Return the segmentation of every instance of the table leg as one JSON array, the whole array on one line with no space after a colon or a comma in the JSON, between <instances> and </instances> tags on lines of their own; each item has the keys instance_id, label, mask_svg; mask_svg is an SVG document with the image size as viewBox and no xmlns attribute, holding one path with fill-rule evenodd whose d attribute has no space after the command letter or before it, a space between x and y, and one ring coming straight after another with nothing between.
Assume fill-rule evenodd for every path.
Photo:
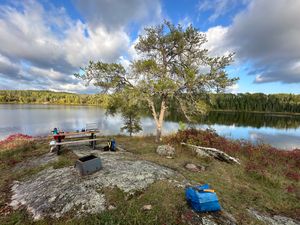
<instances>
[{"instance_id":1,"label":"table leg","mask_svg":"<svg viewBox=\"0 0 300 225\"><path fill-rule=\"evenodd\" d=\"M94 151L96 146L96 141L91 142L94 144L92 146L93 148ZM96 135L94 135L94 138L96 138Z\"/></svg>"},{"instance_id":2,"label":"table leg","mask_svg":"<svg viewBox=\"0 0 300 225\"><path fill-rule=\"evenodd\" d=\"M60 155L61 151L60 153L61 148L61 145L58 145L57 148L57 155ZM58 139L58 143L61 143L61 138L59 135Z\"/></svg>"},{"instance_id":3,"label":"table leg","mask_svg":"<svg viewBox=\"0 0 300 225\"><path fill-rule=\"evenodd\" d=\"M94 139L94 133L91 133L90 139ZM93 145L93 141L91 141L90 144L91 148Z\"/></svg>"}]
</instances>

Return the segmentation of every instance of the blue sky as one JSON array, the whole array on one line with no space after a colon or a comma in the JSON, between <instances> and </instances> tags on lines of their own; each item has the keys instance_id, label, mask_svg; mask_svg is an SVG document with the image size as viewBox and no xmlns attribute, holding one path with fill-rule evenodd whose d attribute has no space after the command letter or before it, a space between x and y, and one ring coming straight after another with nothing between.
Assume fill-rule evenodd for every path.
<instances>
[{"instance_id":1,"label":"blue sky","mask_svg":"<svg viewBox=\"0 0 300 225\"><path fill-rule=\"evenodd\" d=\"M231 52L236 52L235 61L227 70L231 77L238 76L241 80L226 91L236 93L242 92L285 93L293 93L300 94L300 12L300 0L168 0L131 0L125 1L109 0L36 0L14 1L0 0L0 89L41 89L87 93L94 93L98 90L93 87L87 87L72 75L80 66L84 66L90 60L100 60L108 62L119 62L126 65L136 57L134 46L139 34L143 33L143 27L157 24L166 19L184 26L191 24L207 35L208 41L206 45L212 55L221 55Z\"/></svg>"}]
</instances>

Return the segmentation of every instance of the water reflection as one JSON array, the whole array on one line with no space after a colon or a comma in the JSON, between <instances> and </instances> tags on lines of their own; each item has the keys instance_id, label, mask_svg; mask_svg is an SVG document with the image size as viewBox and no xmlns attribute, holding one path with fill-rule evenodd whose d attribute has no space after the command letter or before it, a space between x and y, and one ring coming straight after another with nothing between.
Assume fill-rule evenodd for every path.
<instances>
[{"instance_id":1,"label":"water reflection","mask_svg":"<svg viewBox=\"0 0 300 225\"><path fill-rule=\"evenodd\" d=\"M243 127L248 126L257 128L266 127L270 127L280 129L300 128L300 116L274 114L264 113L260 113L238 112L210 112L208 115L201 118L199 118L199 122L203 122L206 124L214 124L233 125L237 127L241 126Z\"/></svg>"},{"instance_id":2,"label":"water reflection","mask_svg":"<svg viewBox=\"0 0 300 225\"><path fill-rule=\"evenodd\" d=\"M96 122L104 135L113 135L121 133L120 128L122 125L122 119L119 115L113 116L107 116L104 110L98 107L80 106L42 105L0 105L0 139L4 138L10 134L19 132L31 135L47 135L55 127L69 131L80 130L85 127L86 123ZM211 112L208 116L199 117L197 128L211 128L216 130L219 134L230 138L237 139L243 138L255 142L263 141L278 147L288 149L300 147L300 116L283 116L266 114L244 113L231 113ZM172 119L169 115L164 125L163 133L169 133L176 132L179 127L178 122L180 119L180 115L175 115ZM141 119L143 130L139 135L146 134L155 134L155 128L153 120L149 117L145 117Z\"/></svg>"}]
</instances>

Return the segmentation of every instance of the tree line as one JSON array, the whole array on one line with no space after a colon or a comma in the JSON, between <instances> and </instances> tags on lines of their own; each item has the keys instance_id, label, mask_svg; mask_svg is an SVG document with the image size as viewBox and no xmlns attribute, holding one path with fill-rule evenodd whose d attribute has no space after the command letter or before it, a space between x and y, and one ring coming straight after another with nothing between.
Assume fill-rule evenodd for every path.
<instances>
[{"instance_id":1,"label":"tree line","mask_svg":"<svg viewBox=\"0 0 300 225\"><path fill-rule=\"evenodd\" d=\"M201 99L207 104L209 109L213 111L215 110L226 111L246 111L251 112L255 111L260 112L279 112L300 113L300 95L290 94L270 94L256 93L252 94L248 93L240 94L219 93L217 94L210 94ZM108 94L78 94L62 92L27 90L0 90L0 103L42 104L59 104L82 105L95 105L107 108L112 100ZM175 112L177 107L175 103L168 106L171 112Z\"/></svg>"},{"instance_id":2,"label":"tree line","mask_svg":"<svg viewBox=\"0 0 300 225\"><path fill-rule=\"evenodd\" d=\"M300 113L300 95L288 94L270 94L256 93L252 94L248 93L234 94L228 94L220 93L218 94L210 94L208 97L208 103L211 109L216 110L244 111L274 112L283 112L296 113Z\"/></svg>"},{"instance_id":3,"label":"tree line","mask_svg":"<svg viewBox=\"0 0 300 225\"><path fill-rule=\"evenodd\" d=\"M77 105L96 105L106 107L108 100L109 96L102 94L78 94L63 92L44 91L28 90L0 90L0 103L9 103L32 104L54 104Z\"/></svg>"}]
</instances>

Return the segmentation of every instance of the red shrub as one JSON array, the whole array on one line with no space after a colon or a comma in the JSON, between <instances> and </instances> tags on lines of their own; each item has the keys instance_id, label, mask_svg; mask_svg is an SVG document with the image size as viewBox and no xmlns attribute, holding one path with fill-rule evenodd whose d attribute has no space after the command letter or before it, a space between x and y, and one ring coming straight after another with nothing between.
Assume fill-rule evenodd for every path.
<instances>
[{"instance_id":1,"label":"red shrub","mask_svg":"<svg viewBox=\"0 0 300 225\"><path fill-rule=\"evenodd\" d=\"M189 130L180 131L175 134L170 136L166 138L167 142L175 144L179 144L182 142L184 142L201 146L217 148L233 156L241 157L245 159L244 165L245 170L251 172L257 172L261 174L266 172L273 173L275 172L282 175L287 177L292 180L299 181L299 173L295 172L300 169L300 150L298 149L290 151L281 150L265 144L254 145L248 141L240 140L233 140L227 139L218 135L215 131L211 130L205 130L187 129Z\"/></svg>"},{"instance_id":2,"label":"red shrub","mask_svg":"<svg viewBox=\"0 0 300 225\"><path fill-rule=\"evenodd\" d=\"M28 135L21 134L17 133L19 134L14 134L9 136L5 139L1 141L0 142L0 146L2 150L9 149L11 149L19 145L21 142L28 141L32 140L32 137Z\"/></svg>"},{"instance_id":3,"label":"red shrub","mask_svg":"<svg viewBox=\"0 0 300 225\"><path fill-rule=\"evenodd\" d=\"M284 175L287 175L285 176L292 180L297 181L297 182L300 181L300 174L296 172L290 171L288 172Z\"/></svg>"},{"instance_id":4,"label":"red shrub","mask_svg":"<svg viewBox=\"0 0 300 225\"><path fill-rule=\"evenodd\" d=\"M287 188L286 186L286 191L289 193L293 193L297 191L295 190L297 190L295 186L291 185L290 184Z\"/></svg>"}]
</instances>

